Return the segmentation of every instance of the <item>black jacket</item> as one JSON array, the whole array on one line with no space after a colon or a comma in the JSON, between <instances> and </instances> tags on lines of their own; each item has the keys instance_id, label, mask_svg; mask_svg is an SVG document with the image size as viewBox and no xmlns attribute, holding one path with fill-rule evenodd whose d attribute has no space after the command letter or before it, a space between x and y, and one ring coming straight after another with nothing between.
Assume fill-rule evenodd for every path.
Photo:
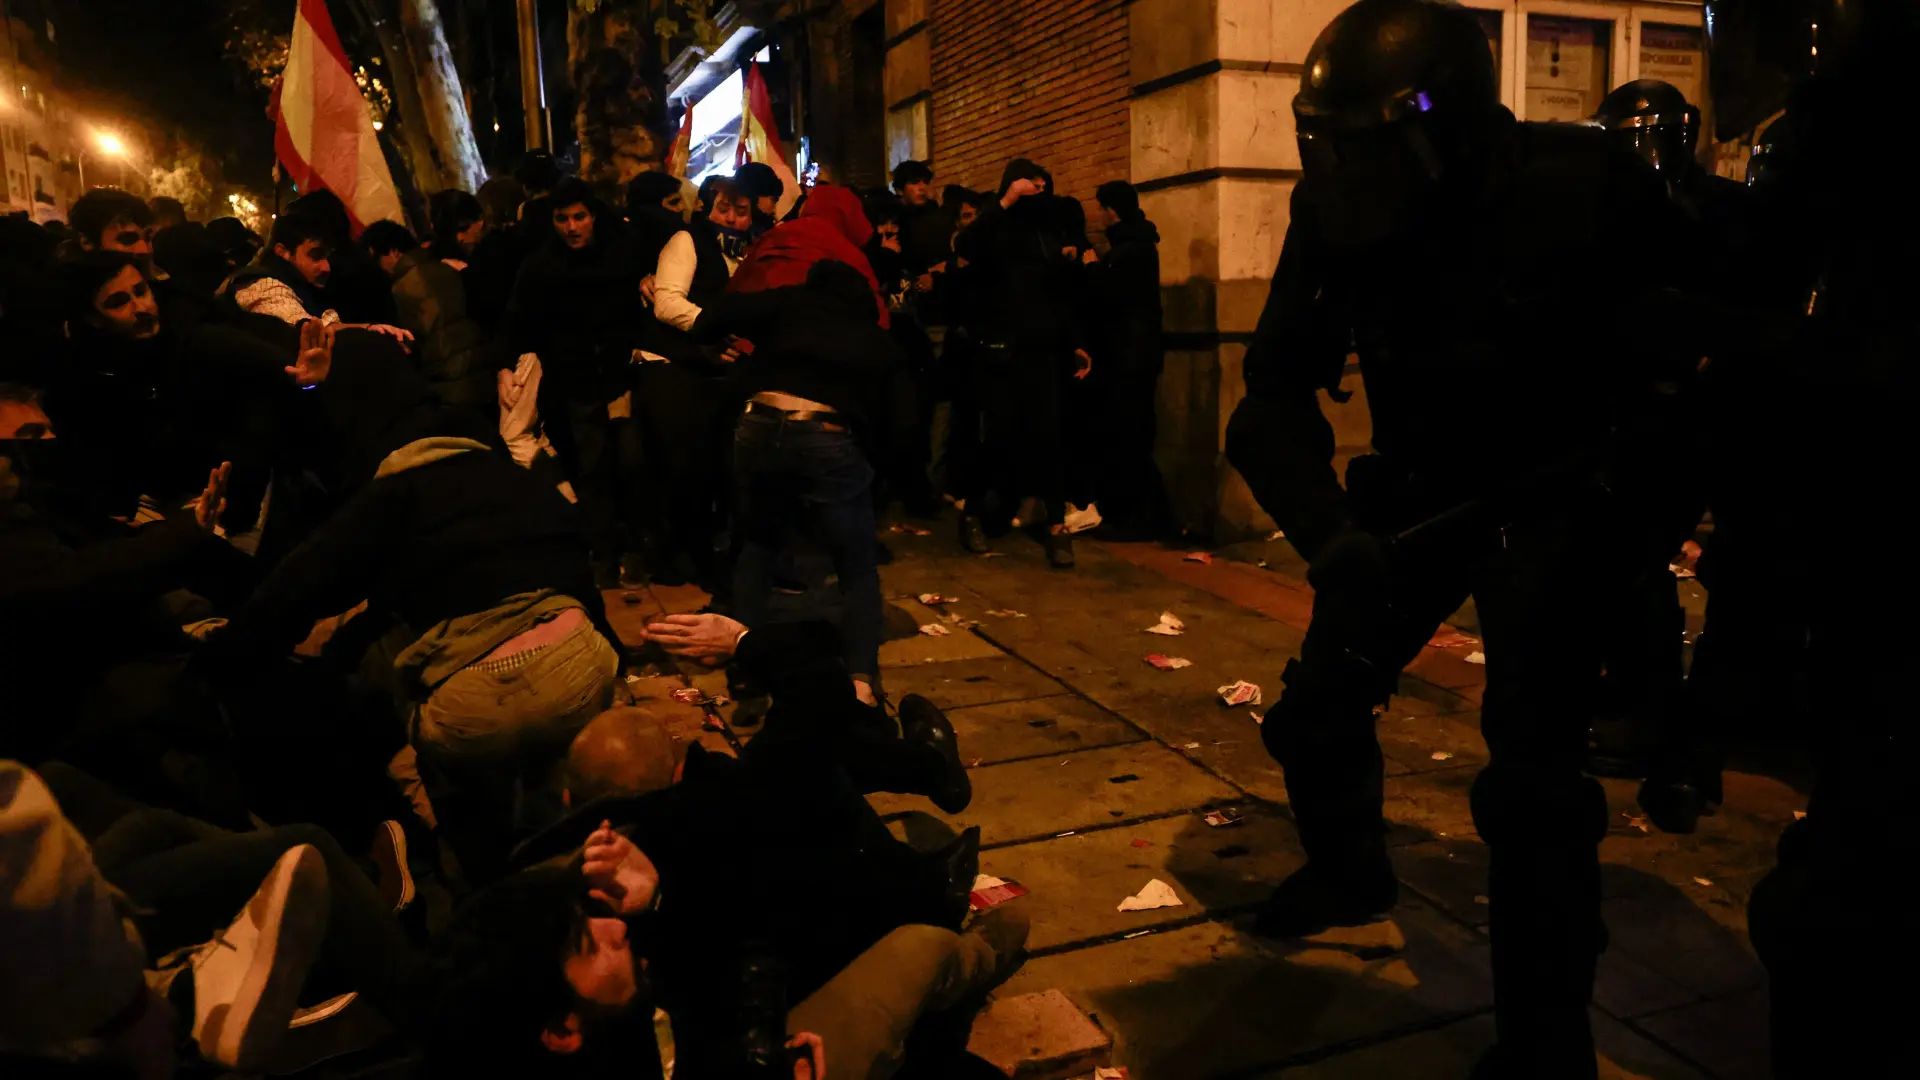
<instances>
[{"instance_id":1,"label":"black jacket","mask_svg":"<svg viewBox=\"0 0 1920 1080\"><path fill-rule=\"evenodd\" d=\"M623 223L609 213L597 218L594 242L580 252L569 249L555 236L527 259L520 270L501 331L511 350L499 362L508 368L526 351L539 355L542 365L541 403L565 401L581 404L609 402L624 392L633 350L644 344L641 320L645 316L631 243Z\"/></svg>"},{"instance_id":2,"label":"black jacket","mask_svg":"<svg viewBox=\"0 0 1920 1080\"><path fill-rule=\"evenodd\" d=\"M689 755L681 783L650 795L596 801L521 851L522 863L573 851L604 818L627 832L660 872L660 903L653 932L636 937L652 943L648 976L675 1022L676 1075L704 1078L725 1075L719 1068L739 1032L742 966L750 956L771 955L785 966L787 1000L796 1005L891 930L910 923L941 925L946 916L944 876L927 860L896 839L833 762L829 726L856 705L832 628L815 622L757 628L743 639L736 661L771 691L775 702L763 729L739 759L697 751Z\"/></svg>"},{"instance_id":3,"label":"black jacket","mask_svg":"<svg viewBox=\"0 0 1920 1080\"><path fill-rule=\"evenodd\" d=\"M447 619L482 612L516 594L554 588L582 602L597 626L605 627L604 607L587 562L587 546L573 508L550 486L497 451L472 451L367 482L302 545L287 556L209 645L210 659L228 663L281 655L305 637L315 621L368 600L373 608L394 613L421 633ZM416 433L422 436L450 428L425 422Z\"/></svg>"},{"instance_id":4,"label":"black jacket","mask_svg":"<svg viewBox=\"0 0 1920 1080\"><path fill-rule=\"evenodd\" d=\"M733 334L752 342L754 351L737 362L733 381L742 398L773 390L816 401L849 418L866 442L870 457L878 462L888 446L904 446L907 434L896 425L912 423L911 390L905 358L893 336L878 325L863 281L860 289L840 296L806 284L750 293L723 293L704 309L694 328L695 337L712 343Z\"/></svg>"},{"instance_id":5,"label":"black jacket","mask_svg":"<svg viewBox=\"0 0 1920 1080\"><path fill-rule=\"evenodd\" d=\"M1143 217L1117 223L1106 231L1111 247L1107 255L1088 269L1103 361L1119 368L1125 375L1156 376L1163 366L1159 234L1152 222Z\"/></svg>"},{"instance_id":6,"label":"black jacket","mask_svg":"<svg viewBox=\"0 0 1920 1080\"><path fill-rule=\"evenodd\" d=\"M1315 233L1310 180L1296 188L1288 234L1244 369L1249 396L1228 426L1228 453L1266 509L1307 557L1353 516L1331 463L1335 446L1317 391L1338 387L1349 352L1358 352L1377 452L1408 478L1429 513L1448 508L1559 460L1588 456L1605 448L1611 432L1650 405L1658 382L1691 369L1699 357L1663 353L1666 337L1646 300L1688 273L1674 260L1648 260L1647 251L1690 251L1689 230L1654 173L1595 129L1514 122L1507 117L1485 179L1464 201L1464 208L1387 247L1357 254L1334 251Z\"/></svg>"},{"instance_id":7,"label":"black jacket","mask_svg":"<svg viewBox=\"0 0 1920 1080\"><path fill-rule=\"evenodd\" d=\"M55 490L0 503L0 612L0 683L6 687L7 702L0 715L0 756L36 762L63 738L87 688L97 685L101 673L122 660L145 653L181 650L187 642L178 625L163 618L156 605L163 593L197 584L207 574L220 572L243 560L226 544L199 530L188 512L137 529L103 517Z\"/></svg>"},{"instance_id":8,"label":"black jacket","mask_svg":"<svg viewBox=\"0 0 1920 1080\"><path fill-rule=\"evenodd\" d=\"M392 289L399 325L414 334L412 358L437 399L444 405L491 419L496 410L495 361L487 334L471 314L461 274L422 248L404 254L394 268Z\"/></svg>"},{"instance_id":9,"label":"black jacket","mask_svg":"<svg viewBox=\"0 0 1920 1080\"><path fill-rule=\"evenodd\" d=\"M1005 344L1019 351L1066 353L1085 344L1075 309L1078 298L1079 266L1061 253L1072 242L1047 197L1035 196L1020 200L1011 210L993 204L957 239L954 254L968 261L971 282L966 298L968 307L958 315L975 339L984 344Z\"/></svg>"}]
</instances>

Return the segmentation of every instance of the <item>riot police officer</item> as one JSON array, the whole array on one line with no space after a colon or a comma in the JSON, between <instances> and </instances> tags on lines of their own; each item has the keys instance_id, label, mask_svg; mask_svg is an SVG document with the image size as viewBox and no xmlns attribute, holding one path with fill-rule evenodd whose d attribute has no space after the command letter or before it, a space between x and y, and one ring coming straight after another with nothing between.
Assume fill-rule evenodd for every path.
<instances>
[{"instance_id":1,"label":"riot police officer","mask_svg":"<svg viewBox=\"0 0 1920 1080\"><path fill-rule=\"evenodd\" d=\"M1621 470L1636 470L1634 489L1645 494L1648 529L1633 576L1608 615L1603 655L1606 675L1587 769L1599 775L1646 777L1638 799L1652 821L1666 832L1687 833L1722 800L1718 761L1699 728L1700 705L1688 700L1683 674L1684 622L1669 561L1700 523L1711 489L1717 494L1712 555L1703 559L1703 573L1712 573L1715 607L1737 612L1753 610L1754 574L1742 572L1766 545L1765 529L1749 528L1756 511L1743 484L1720 482L1735 447L1751 449L1741 437L1754 404L1749 387L1737 376L1713 386L1719 397L1706 393L1681 397L1667 423L1686 436L1679 461L1661 455L1616 463ZM1663 177L1670 198L1703 244L1692 265L1699 279L1684 284L1689 294L1737 297L1743 292L1745 254L1751 249L1746 189L1701 167L1697 155L1702 113L1676 87L1659 80L1634 80L1607 94L1590 120ZM1749 535L1736 538L1730 560L1724 558L1727 522ZM1712 662L1695 669L1709 675L1695 689L1711 683ZM1714 655L1710 645L1695 653ZM1729 561L1730 573L1717 573Z\"/></svg>"},{"instance_id":2,"label":"riot police officer","mask_svg":"<svg viewBox=\"0 0 1920 1080\"><path fill-rule=\"evenodd\" d=\"M1490 854L1490 915L1498 1042L1482 1064L1482 1076L1592 1078L1597 1072L1587 1013L1603 930L1597 846L1608 825L1604 791L1581 771L1598 660L1597 613L1631 567L1621 555L1641 527L1611 494L1610 444L1655 405L1659 386L1685 379L1658 348L1662 306L1644 296L1664 283L1647 250L1688 250L1686 231L1653 172L1592 127L1520 124L1501 106L1491 49L1472 15L1442 0L1360 0L1333 20L1310 49L1295 110L1303 168L1279 265L1244 368L1248 394L1228 425L1227 455L1309 564L1315 609L1298 659L1286 665L1283 696L1263 723L1263 741L1285 770L1290 804L1309 861L1278 887L1257 928L1285 937L1379 918L1398 896L1382 825L1382 760L1373 718L1438 624L1472 595L1488 655L1482 723L1491 758L1472 788L1472 815ZM1343 490L1332 466L1333 440L1317 392L1337 389L1348 353L1359 354L1376 452L1351 463Z\"/></svg>"},{"instance_id":3,"label":"riot police officer","mask_svg":"<svg viewBox=\"0 0 1920 1080\"><path fill-rule=\"evenodd\" d=\"M1896 113L1910 97L1910 59L1920 42L1920 6L1909 0L1785 0L1767 5L1708 0L1707 17L1717 126L1723 140L1751 130L1785 107L1771 127L1765 183L1756 184L1771 287L1733 321L1716 364L1743 365L1774 374L1802 404L1793 445L1811 464L1791 485L1775 484L1776 496L1793 507L1795 545L1830 544L1835 525L1888 512L1894 474L1911 477L1912 363L1920 347L1920 278L1912 254L1920 240L1920 214L1907 177L1882 151L1904 126ZM1809 612L1810 744L1819 773L1804 817L1780 841L1778 864L1753 890L1748 911L1752 940L1769 974L1776 1078L1889 1075L1911 993L1887 973L1887 960L1910 954L1902 927L1884 925L1898 904L1889 893L1889 876L1913 847L1915 815L1896 770L1911 756L1896 739L1911 740L1902 693L1911 636L1889 625L1908 616L1916 593L1911 561L1895 557L1877 565L1872 586L1831 573L1815 580Z\"/></svg>"}]
</instances>

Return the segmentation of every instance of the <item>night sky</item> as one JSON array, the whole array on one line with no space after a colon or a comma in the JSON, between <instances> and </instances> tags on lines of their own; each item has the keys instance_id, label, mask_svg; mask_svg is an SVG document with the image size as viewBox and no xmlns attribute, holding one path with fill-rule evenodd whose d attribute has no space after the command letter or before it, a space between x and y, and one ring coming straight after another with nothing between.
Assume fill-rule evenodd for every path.
<instances>
[{"instance_id":1,"label":"night sky","mask_svg":"<svg viewBox=\"0 0 1920 1080\"><path fill-rule=\"evenodd\" d=\"M263 190L269 186L273 158L272 127L266 115L268 92L223 53L234 7L252 8L270 20L284 9L282 32L291 28L294 0L256 0L238 5L232 0L43 0L6 0L6 7L29 19L31 7L43 9L56 25L58 53L70 91L82 95L89 88L120 100L97 104L103 110L120 109L148 122L146 126L180 131L219 161L227 180Z\"/></svg>"}]
</instances>

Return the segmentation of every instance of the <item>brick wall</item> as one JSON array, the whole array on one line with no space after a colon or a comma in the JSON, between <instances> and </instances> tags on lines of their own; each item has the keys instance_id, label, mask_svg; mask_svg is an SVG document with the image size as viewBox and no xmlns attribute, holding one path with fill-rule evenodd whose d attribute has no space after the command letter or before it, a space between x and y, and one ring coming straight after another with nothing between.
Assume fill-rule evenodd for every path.
<instances>
[{"instance_id":1,"label":"brick wall","mask_svg":"<svg viewBox=\"0 0 1920 1080\"><path fill-rule=\"evenodd\" d=\"M996 190L1003 168L1012 157L1031 157L1052 172L1058 192L1088 200L1100 182L1130 176L1128 113L1129 75L1128 3L1124 0L932 0L932 153L940 183L960 183L979 190Z\"/></svg>"}]
</instances>

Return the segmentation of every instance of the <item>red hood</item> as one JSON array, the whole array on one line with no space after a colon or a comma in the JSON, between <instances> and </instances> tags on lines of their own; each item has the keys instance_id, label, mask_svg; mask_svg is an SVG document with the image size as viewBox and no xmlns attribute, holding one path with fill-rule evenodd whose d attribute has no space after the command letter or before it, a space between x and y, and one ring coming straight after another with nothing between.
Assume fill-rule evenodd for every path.
<instances>
[{"instance_id":1,"label":"red hood","mask_svg":"<svg viewBox=\"0 0 1920 1080\"><path fill-rule=\"evenodd\" d=\"M803 284L812 265L823 260L841 261L859 270L873 288L880 326L889 326L887 304L863 247L873 232L856 195L847 188L823 184L812 191L798 219L780 225L754 243L731 279L728 292L750 292Z\"/></svg>"},{"instance_id":2,"label":"red hood","mask_svg":"<svg viewBox=\"0 0 1920 1080\"><path fill-rule=\"evenodd\" d=\"M866 217L860 200L854 192L845 187L824 184L813 187L799 215L801 219L825 218L857 248L863 249L873 235L873 228Z\"/></svg>"}]
</instances>

